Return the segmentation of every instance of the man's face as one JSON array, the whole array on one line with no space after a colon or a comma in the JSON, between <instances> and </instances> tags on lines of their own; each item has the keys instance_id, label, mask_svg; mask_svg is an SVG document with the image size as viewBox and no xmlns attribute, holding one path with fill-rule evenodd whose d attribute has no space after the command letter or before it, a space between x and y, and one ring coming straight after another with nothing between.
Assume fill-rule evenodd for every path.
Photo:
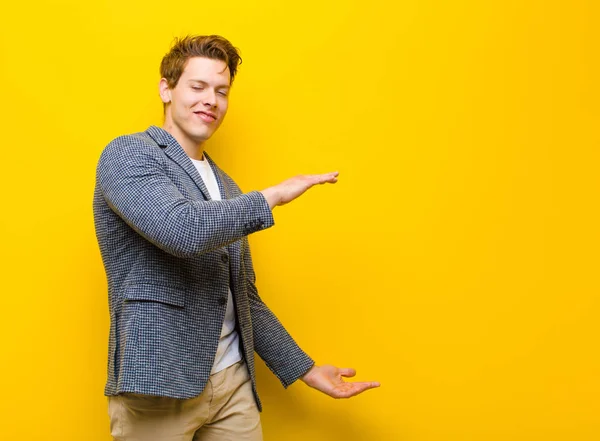
<instances>
[{"instance_id":1,"label":"man's face","mask_svg":"<svg viewBox=\"0 0 600 441\"><path fill-rule=\"evenodd\" d=\"M228 107L228 98L230 86L230 72L225 62L202 57L194 57L189 59L175 88L169 89L164 78L160 82L160 92L162 100L167 103L165 114L165 126L172 130L178 139L198 145L209 139L221 124L226 114Z\"/></svg>"}]
</instances>

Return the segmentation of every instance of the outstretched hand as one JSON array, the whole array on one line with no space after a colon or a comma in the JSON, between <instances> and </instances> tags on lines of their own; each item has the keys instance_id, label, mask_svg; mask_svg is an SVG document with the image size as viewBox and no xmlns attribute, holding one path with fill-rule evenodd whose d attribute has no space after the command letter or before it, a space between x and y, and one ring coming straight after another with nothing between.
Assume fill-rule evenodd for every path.
<instances>
[{"instance_id":1,"label":"outstretched hand","mask_svg":"<svg viewBox=\"0 0 600 441\"><path fill-rule=\"evenodd\" d=\"M352 377L356 375L356 371L351 368L340 368L330 365L317 366L315 365L301 378L307 385L324 393L334 398L348 398L360 394L366 390L380 386L380 382L348 382L344 381L343 377Z\"/></svg>"},{"instance_id":2,"label":"outstretched hand","mask_svg":"<svg viewBox=\"0 0 600 441\"><path fill-rule=\"evenodd\" d=\"M289 203L304 193L313 186L328 183L336 183L339 173L336 172L317 175L301 175L290 178L277 185L268 188L262 191L271 208Z\"/></svg>"}]
</instances>

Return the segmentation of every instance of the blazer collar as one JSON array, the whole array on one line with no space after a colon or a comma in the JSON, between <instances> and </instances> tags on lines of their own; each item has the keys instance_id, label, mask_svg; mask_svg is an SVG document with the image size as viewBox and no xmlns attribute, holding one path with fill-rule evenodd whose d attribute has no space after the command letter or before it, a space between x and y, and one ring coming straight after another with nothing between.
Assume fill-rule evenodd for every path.
<instances>
[{"instance_id":1,"label":"blazer collar","mask_svg":"<svg viewBox=\"0 0 600 441\"><path fill-rule=\"evenodd\" d=\"M151 126L145 131L163 149L164 153L184 169L196 184L204 196L206 200L211 200L210 193L191 160L180 145L172 135L163 129L156 126ZM226 193L224 188L220 171L216 166L212 160L205 152L204 154L209 162L217 179L217 181L222 198L226 199Z\"/></svg>"}]
</instances>

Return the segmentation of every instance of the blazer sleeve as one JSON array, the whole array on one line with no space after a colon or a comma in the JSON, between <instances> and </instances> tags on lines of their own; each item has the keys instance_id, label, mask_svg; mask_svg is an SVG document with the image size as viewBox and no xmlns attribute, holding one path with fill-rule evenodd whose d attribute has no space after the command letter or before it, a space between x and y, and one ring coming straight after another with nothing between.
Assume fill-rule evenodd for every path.
<instances>
[{"instance_id":1,"label":"blazer sleeve","mask_svg":"<svg viewBox=\"0 0 600 441\"><path fill-rule=\"evenodd\" d=\"M248 294L253 330L254 346L257 353L282 384L286 388L307 372L315 363L297 344L274 314L262 300L259 295L255 283L255 278L249 246L246 239L243 252L244 266L248 276Z\"/></svg>"},{"instance_id":2,"label":"blazer sleeve","mask_svg":"<svg viewBox=\"0 0 600 441\"><path fill-rule=\"evenodd\" d=\"M103 150L97 168L97 186L108 206L139 234L158 247L169 253L182 258L191 257L224 246L252 233L272 226L274 222L270 207L261 192L254 191L232 199L217 201L198 201L185 198L166 173L166 157L157 147L131 136L124 136L114 140Z\"/></svg>"}]
</instances>

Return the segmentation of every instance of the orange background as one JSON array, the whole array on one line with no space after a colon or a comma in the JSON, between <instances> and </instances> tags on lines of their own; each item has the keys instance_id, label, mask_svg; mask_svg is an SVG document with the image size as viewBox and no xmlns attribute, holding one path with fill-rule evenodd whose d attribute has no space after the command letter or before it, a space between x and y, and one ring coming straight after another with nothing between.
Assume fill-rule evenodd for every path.
<instances>
[{"instance_id":1,"label":"orange background","mask_svg":"<svg viewBox=\"0 0 600 441\"><path fill-rule=\"evenodd\" d=\"M266 440L537 441L599 441L600 433L598 230L599 9L597 1L505 1L501 2L409 0L391 5L383 0L296 3L232 1L226 3L81 1L14 3L5 8L0 28L3 158L1 167L3 303L0 327L2 338L0 371L2 438L13 440L110 440L104 388L108 330L106 283L94 234L91 204L96 162L103 147L114 137L161 123L162 109L157 90L159 63L175 35L219 33L240 47L244 61L232 92L229 117L206 148L246 191L264 188L295 174L340 170L340 183L315 189L293 203L275 210L276 227L251 237L260 293L305 350L319 362L356 367L359 379L382 381L382 387L349 401L335 401L297 383L286 392L261 363L258 383L264 402L263 424Z\"/></svg>"}]
</instances>

